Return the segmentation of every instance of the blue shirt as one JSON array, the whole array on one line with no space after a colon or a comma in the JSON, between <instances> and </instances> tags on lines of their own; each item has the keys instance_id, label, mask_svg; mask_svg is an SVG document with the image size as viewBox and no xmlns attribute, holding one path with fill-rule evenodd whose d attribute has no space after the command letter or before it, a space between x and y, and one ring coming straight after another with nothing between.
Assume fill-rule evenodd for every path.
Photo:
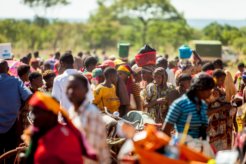
<instances>
[{"instance_id":1,"label":"blue shirt","mask_svg":"<svg viewBox=\"0 0 246 164\"><path fill-rule=\"evenodd\" d=\"M29 97L31 95L31 91L24 86L23 82L19 79L12 76L10 76L4 73L1 73L0 76L0 134L5 133L13 126L16 120L23 101L26 101Z\"/></svg>"},{"instance_id":2,"label":"blue shirt","mask_svg":"<svg viewBox=\"0 0 246 164\"><path fill-rule=\"evenodd\" d=\"M203 100L201 105L201 109L200 113L198 113L196 105L188 98L186 94L183 95L183 96L173 102L169 109L168 113L166 117L165 122L169 123L174 125L175 130L179 133L182 133L184 129L185 124L188 116L191 112L192 116L192 118L190 123L190 127L188 133L188 135L192 136L194 138L198 138L199 136L199 129L203 123L204 124L207 125L208 123L207 110L207 106L205 102Z\"/></svg>"}]
</instances>

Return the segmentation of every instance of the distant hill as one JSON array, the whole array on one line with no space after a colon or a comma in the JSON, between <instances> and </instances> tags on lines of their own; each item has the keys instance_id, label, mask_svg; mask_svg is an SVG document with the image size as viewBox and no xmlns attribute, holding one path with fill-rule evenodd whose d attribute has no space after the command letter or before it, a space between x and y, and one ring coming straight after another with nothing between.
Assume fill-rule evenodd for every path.
<instances>
[{"instance_id":1,"label":"distant hill","mask_svg":"<svg viewBox=\"0 0 246 164\"><path fill-rule=\"evenodd\" d=\"M246 26L246 19L244 20L225 20L221 19L217 20L209 19L187 19L188 24L193 27L196 28L200 29L203 28L209 24L216 21L217 22L220 24L226 24L237 27L241 27Z\"/></svg>"}]
</instances>

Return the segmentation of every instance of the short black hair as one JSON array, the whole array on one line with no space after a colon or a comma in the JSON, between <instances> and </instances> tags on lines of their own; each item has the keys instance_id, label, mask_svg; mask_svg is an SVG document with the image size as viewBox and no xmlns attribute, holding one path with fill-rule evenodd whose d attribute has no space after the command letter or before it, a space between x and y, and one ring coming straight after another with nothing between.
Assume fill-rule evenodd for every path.
<instances>
[{"instance_id":1,"label":"short black hair","mask_svg":"<svg viewBox=\"0 0 246 164\"><path fill-rule=\"evenodd\" d=\"M221 67L223 67L223 61L221 59L217 59L213 62L214 66L217 65Z\"/></svg>"},{"instance_id":2,"label":"short black hair","mask_svg":"<svg viewBox=\"0 0 246 164\"><path fill-rule=\"evenodd\" d=\"M28 65L29 64L29 60L27 56L25 56L23 57L19 60L23 63Z\"/></svg>"},{"instance_id":3,"label":"short black hair","mask_svg":"<svg viewBox=\"0 0 246 164\"><path fill-rule=\"evenodd\" d=\"M20 77L28 73L29 71L30 73L30 66L28 65L20 65L17 69L17 73L19 77Z\"/></svg>"},{"instance_id":4,"label":"short black hair","mask_svg":"<svg viewBox=\"0 0 246 164\"><path fill-rule=\"evenodd\" d=\"M104 76L107 80L111 75L117 74L117 73L116 69L109 67L107 67L104 71Z\"/></svg>"},{"instance_id":5,"label":"short black hair","mask_svg":"<svg viewBox=\"0 0 246 164\"><path fill-rule=\"evenodd\" d=\"M31 82L35 79L39 77L42 77L42 74L38 72L33 72L29 74L29 81Z\"/></svg>"},{"instance_id":6,"label":"short black hair","mask_svg":"<svg viewBox=\"0 0 246 164\"><path fill-rule=\"evenodd\" d=\"M238 65L238 69L239 68L245 67L244 63L239 63Z\"/></svg>"},{"instance_id":7,"label":"short black hair","mask_svg":"<svg viewBox=\"0 0 246 164\"><path fill-rule=\"evenodd\" d=\"M213 77L219 78L225 76L226 76L226 74L223 70L219 69L216 69L213 73Z\"/></svg>"},{"instance_id":8,"label":"short black hair","mask_svg":"<svg viewBox=\"0 0 246 164\"><path fill-rule=\"evenodd\" d=\"M39 55L39 51L36 51L32 54L34 54L34 57L38 57Z\"/></svg>"},{"instance_id":9,"label":"short black hair","mask_svg":"<svg viewBox=\"0 0 246 164\"><path fill-rule=\"evenodd\" d=\"M182 74L178 76L176 80L177 87L178 86L179 86L181 82L186 81L191 81L192 80L192 76L189 74Z\"/></svg>"},{"instance_id":10,"label":"short black hair","mask_svg":"<svg viewBox=\"0 0 246 164\"><path fill-rule=\"evenodd\" d=\"M62 55L60 59L60 62L70 65L73 65L74 63L74 59L71 53L66 53Z\"/></svg>"},{"instance_id":11,"label":"short black hair","mask_svg":"<svg viewBox=\"0 0 246 164\"><path fill-rule=\"evenodd\" d=\"M60 53L58 50L55 54L55 58L58 59L59 59L61 54Z\"/></svg>"},{"instance_id":12,"label":"short black hair","mask_svg":"<svg viewBox=\"0 0 246 164\"><path fill-rule=\"evenodd\" d=\"M29 53L25 56L30 59L32 58L32 53Z\"/></svg>"},{"instance_id":13,"label":"short black hair","mask_svg":"<svg viewBox=\"0 0 246 164\"><path fill-rule=\"evenodd\" d=\"M55 72L51 70L46 70L43 74L43 79L46 81L51 78L56 76Z\"/></svg>"},{"instance_id":14,"label":"short black hair","mask_svg":"<svg viewBox=\"0 0 246 164\"><path fill-rule=\"evenodd\" d=\"M74 74L69 76L75 79L75 80L79 80L84 87L88 90L89 89L88 86L88 81L86 77L79 73Z\"/></svg>"},{"instance_id":15,"label":"short black hair","mask_svg":"<svg viewBox=\"0 0 246 164\"><path fill-rule=\"evenodd\" d=\"M214 64L210 62L207 63L202 66L202 71L205 72L209 70L214 70L215 68L214 69Z\"/></svg>"},{"instance_id":16,"label":"short black hair","mask_svg":"<svg viewBox=\"0 0 246 164\"><path fill-rule=\"evenodd\" d=\"M85 66L85 67L89 67L91 65L96 65L98 61L97 60L95 57L89 56L91 57L87 57L85 60L85 64L84 62Z\"/></svg>"},{"instance_id":17,"label":"short black hair","mask_svg":"<svg viewBox=\"0 0 246 164\"><path fill-rule=\"evenodd\" d=\"M161 57L156 60L156 64L158 67L162 67L166 69L168 66L168 62L166 58L162 57Z\"/></svg>"},{"instance_id":18,"label":"short black hair","mask_svg":"<svg viewBox=\"0 0 246 164\"><path fill-rule=\"evenodd\" d=\"M77 55L77 56L82 57L83 56L83 52L79 52Z\"/></svg>"}]
</instances>

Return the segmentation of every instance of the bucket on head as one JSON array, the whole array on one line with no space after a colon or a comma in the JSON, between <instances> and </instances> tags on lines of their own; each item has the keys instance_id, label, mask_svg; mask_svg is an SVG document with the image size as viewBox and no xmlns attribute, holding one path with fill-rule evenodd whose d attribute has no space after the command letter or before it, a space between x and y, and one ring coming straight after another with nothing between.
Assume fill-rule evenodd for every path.
<instances>
[{"instance_id":1,"label":"bucket on head","mask_svg":"<svg viewBox=\"0 0 246 164\"><path fill-rule=\"evenodd\" d=\"M191 57L192 53L192 51L189 46L185 45L182 45L179 49L179 57L182 59L189 59Z\"/></svg>"},{"instance_id":2,"label":"bucket on head","mask_svg":"<svg viewBox=\"0 0 246 164\"><path fill-rule=\"evenodd\" d=\"M128 58L129 55L130 43L118 43L118 49L119 57L122 58Z\"/></svg>"}]
</instances>

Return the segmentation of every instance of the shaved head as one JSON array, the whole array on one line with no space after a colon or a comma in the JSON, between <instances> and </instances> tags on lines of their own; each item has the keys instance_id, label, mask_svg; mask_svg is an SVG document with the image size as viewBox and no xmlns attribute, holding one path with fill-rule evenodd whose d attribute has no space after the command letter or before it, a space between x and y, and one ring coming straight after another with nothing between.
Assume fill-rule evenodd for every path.
<instances>
[{"instance_id":1,"label":"shaved head","mask_svg":"<svg viewBox=\"0 0 246 164\"><path fill-rule=\"evenodd\" d=\"M6 61L2 59L0 59L0 73L8 73L9 68L8 65L7 61Z\"/></svg>"}]
</instances>

